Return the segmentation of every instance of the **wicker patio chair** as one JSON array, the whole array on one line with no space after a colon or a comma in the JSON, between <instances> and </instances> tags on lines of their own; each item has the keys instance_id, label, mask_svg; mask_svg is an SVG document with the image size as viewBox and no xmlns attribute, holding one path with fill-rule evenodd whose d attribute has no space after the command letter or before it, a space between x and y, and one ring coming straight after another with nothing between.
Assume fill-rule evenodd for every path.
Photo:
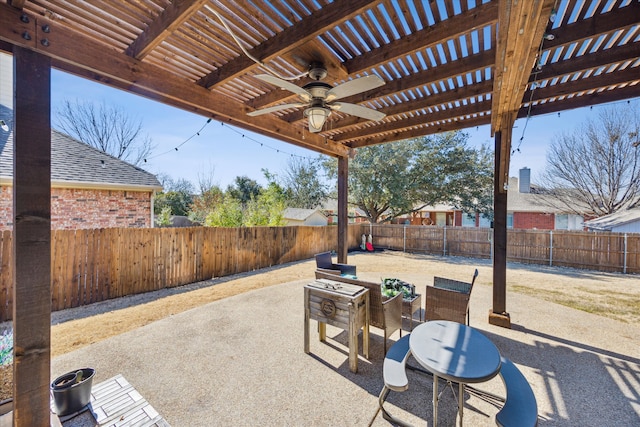
<instances>
[{"instance_id":1,"label":"wicker patio chair","mask_svg":"<svg viewBox=\"0 0 640 427\"><path fill-rule=\"evenodd\" d=\"M315 255L316 264L318 269L326 272L332 274L344 274L356 276L356 266L347 264L333 263L332 260L331 252L324 252Z\"/></svg>"},{"instance_id":2,"label":"wicker patio chair","mask_svg":"<svg viewBox=\"0 0 640 427\"><path fill-rule=\"evenodd\" d=\"M434 277L434 286L426 285L425 298L425 320L449 320L469 325L469 306L470 296L473 286L478 275L478 270L476 269L470 283L439 277Z\"/></svg>"}]
</instances>

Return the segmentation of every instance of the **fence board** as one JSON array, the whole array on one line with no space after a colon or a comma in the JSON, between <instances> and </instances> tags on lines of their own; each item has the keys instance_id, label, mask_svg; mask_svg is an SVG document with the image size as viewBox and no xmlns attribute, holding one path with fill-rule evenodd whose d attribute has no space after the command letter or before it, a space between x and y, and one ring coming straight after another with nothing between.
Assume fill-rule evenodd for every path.
<instances>
[{"instance_id":1,"label":"fence board","mask_svg":"<svg viewBox=\"0 0 640 427\"><path fill-rule=\"evenodd\" d=\"M52 230L51 298L53 311L131 294L178 286L200 280L254 270L298 260L312 258L315 253L337 249L337 227L322 227L186 228L68 230ZM625 259L625 235L620 233L594 233L562 231L508 230L508 260L513 261L569 266L640 274L640 234L627 234ZM448 254L478 258L490 256L492 230L478 228L353 224L348 229L349 248L360 246L362 234L372 234L374 246L439 255ZM0 321L11 320L13 292L11 231L3 231L0 236Z\"/></svg>"},{"instance_id":2,"label":"fence board","mask_svg":"<svg viewBox=\"0 0 640 427\"><path fill-rule=\"evenodd\" d=\"M13 284L12 261L12 232L7 230L0 233L0 289L0 322L8 320L11 318L13 295L13 291L12 282Z\"/></svg>"}]
</instances>

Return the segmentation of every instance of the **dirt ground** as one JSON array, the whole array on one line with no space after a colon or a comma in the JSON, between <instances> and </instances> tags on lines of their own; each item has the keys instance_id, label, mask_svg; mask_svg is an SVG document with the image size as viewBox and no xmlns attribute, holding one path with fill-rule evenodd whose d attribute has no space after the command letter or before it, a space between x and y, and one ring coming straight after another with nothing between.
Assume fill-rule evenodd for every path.
<instances>
[{"instance_id":1,"label":"dirt ground","mask_svg":"<svg viewBox=\"0 0 640 427\"><path fill-rule=\"evenodd\" d=\"M230 296L260 288L313 277L314 261L308 260L243 274L213 279L207 281L175 288L98 303L85 307L53 313L51 333L52 358L108 338L140 327L160 319ZM521 292L564 305L631 323L640 321L640 282L637 275L628 275L563 268L509 263L507 270L507 292ZM492 269L490 260L405 254L400 252L385 251L372 254L362 253L349 254L349 263L357 265L358 277L375 281L392 276L402 279L404 273L424 272L424 283L414 283L419 290L432 280L433 275L469 281L474 268L478 268L480 275L475 285L490 286L492 282ZM11 366L0 367L0 401L11 396Z\"/></svg>"}]
</instances>

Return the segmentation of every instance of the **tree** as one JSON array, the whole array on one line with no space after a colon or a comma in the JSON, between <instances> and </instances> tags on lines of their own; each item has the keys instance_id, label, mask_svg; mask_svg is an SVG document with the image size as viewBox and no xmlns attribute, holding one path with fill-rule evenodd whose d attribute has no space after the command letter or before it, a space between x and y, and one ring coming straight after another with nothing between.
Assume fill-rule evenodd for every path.
<instances>
[{"instance_id":1,"label":"tree","mask_svg":"<svg viewBox=\"0 0 640 427\"><path fill-rule=\"evenodd\" d=\"M450 132L430 137L426 137L367 147L359 149L349 166L349 202L363 210L372 222L388 221L398 216L420 210L422 207L444 202L453 204L462 209L485 212L488 216L491 209L491 200L485 196L491 193L493 180L492 161L489 150L485 147L477 151L466 146L468 136L460 132ZM329 175L335 178L337 174L337 166L334 159L323 162Z\"/></svg>"},{"instance_id":2,"label":"tree","mask_svg":"<svg viewBox=\"0 0 640 427\"><path fill-rule=\"evenodd\" d=\"M187 216L193 200L192 196L193 192L193 186L187 179L180 179L175 181L165 175L161 175L161 180L164 191L157 194L154 203L154 214L159 215L165 207L170 206L172 215Z\"/></svg>"},{"instance_id":3,"label":"tree","mask_svg":"<svg viewBox=\"0 0 640 427\"><path fill-rule=\"evenodd\" d=\"M328 195L328 185L322 181L323 170L320 159L310 159L292 158L288 163L284 173L283 186L287 194L289 206L299 208L314 209L321 205L326 199Z\"/></svg>"},{"instance_id":4,"label":"tree","mask_svg":"<svg viewBox=\"0 0 640 427\"><path fill-rule=\"evenodd\" d=\"M285 192L283 188L275 182L270 182L268 186L262 190L258 197L248 202L243 214L243 225L248 227L253 226L279 226L284 225L284 211L286 207L286 201Z\"/></svg>"},{"instance_id":5,"label":"tree","mask_svg":"<svg viewBox=\"0 0 640 427\"><path fill-rule=\"evenodd\" d=\"M133 118L122 109L114 106L109 106L103 102L99 104L89 101L75 101L75 103L65 100L62 108L57 113L58 121L57 125L61 130L74 138L110 155L139 167L151 154L153 149L150 137L143 134L142 122Z\"/></svg>"},{"instance_id":6,"label":"tree","mask_svg":"<svg viewBox=\"0 0 640 427\"><path fill-rule=\"evenodd\" d=\"M246 176L237 176L235 179L233 184L228 186L226 193L240 201L243 206L247 203L253 198L257 197L260 193L261 187L256 181Z\"/></svg>"},{"instance_id":7,"label":"tree","mask_svg":"<svg viewBox=\"0 0 640 427\"><path fill-rule=\"evenodd\" d=\"M559 134L551 143L547 156L547 167L543 175L542 182L546 192L550 195L549 203L555 206L565 208L577 214L592 213L598 216L609 214L625 208L640 206L640 117L638 111L631 106L602 108L597 119L588 119L572 134L567 133Z\"/></svg>"},{"instance_id":8,"label":"tree","mask_svg":"<svg viewBox=\"0 0 640 427\"><path fill-rule=\"evenodd\" d=\"M227 193L223 198L222 203L219 203L207 216L205 222L205 226L216 227L240 227L243 223L243 215L242 206L239 200Z\"/></svg>"}]
</instances>

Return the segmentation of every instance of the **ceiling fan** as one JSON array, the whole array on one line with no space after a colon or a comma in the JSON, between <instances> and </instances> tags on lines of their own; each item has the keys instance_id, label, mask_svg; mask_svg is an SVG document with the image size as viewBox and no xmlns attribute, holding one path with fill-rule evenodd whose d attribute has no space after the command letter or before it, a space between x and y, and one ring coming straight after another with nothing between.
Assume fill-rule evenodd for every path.
<instances>
[{"instance_id":1,"label":"ceiling fan","mask_svg":"<svg viewBox=\"0 0 640 427\"><path fill-rule=\"evenodd\" d=\"M298 95L302 102L289 103L265 108L248 113L249 116L255 116L293 108L306 107L304 114L308 119L309 131L316 133L321 131L326 120L333 111L339 111L343 113L375 121L380 120L387 115L383 113L361 105L333 101L382 86L386 83L376 75L370 75L351 80L334 87L329 84L320 81L327 76L327 71L322 64L313 64L310 68L308 75L313 81L301 87L278 77L268 74L259 74L254 77Z\"/></svg>"}]
</instances>

